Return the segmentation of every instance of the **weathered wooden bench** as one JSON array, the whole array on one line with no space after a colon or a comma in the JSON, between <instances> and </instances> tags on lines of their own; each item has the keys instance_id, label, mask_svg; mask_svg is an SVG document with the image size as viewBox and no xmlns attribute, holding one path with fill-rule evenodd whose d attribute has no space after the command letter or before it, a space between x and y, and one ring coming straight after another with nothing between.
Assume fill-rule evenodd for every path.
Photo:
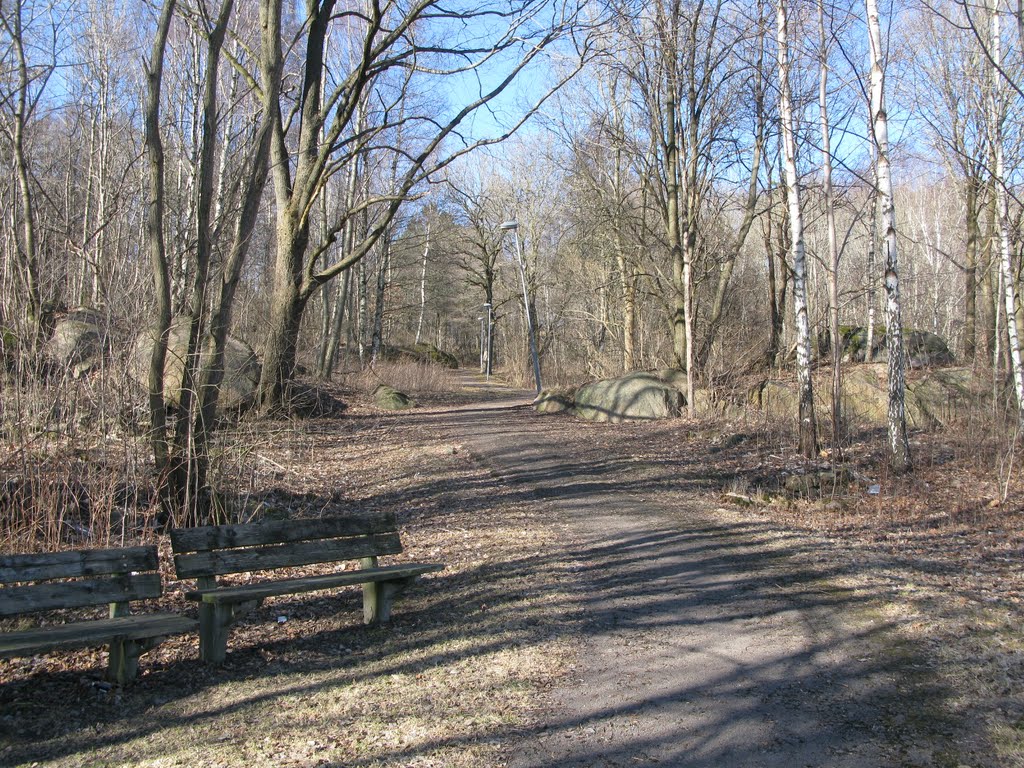
<instances>
[{"instance_id":1,"label":"weathered wooden bench","mask_svg":"<svg viewBox=\"0 0 1024 768\"><path fill-rule=\"evenodd\" d=\"M199 603L200 637L200 656L205 661L218 664L225 659L229 627L233 622L253 609L268 597L330 589L350 585L363 585L364 623L388 622L394 597L421 574L442 570L444 565L415 563L377 567L377 556L401 553L402 549L394 515L373 513L323 519L272 521L248 524L209 526L172 530L171 539L178 579L197 579L197 589L186 594ZM360 568L298 578L267 578L251 583L230 585L217 581L219 576L319 564L338 564L358 559Z\"/></svg>"},{"instance_id":2,"label":"weathered wooden bench","mask_svg":"<svg viewBox=\"0 0 1024 768\"><path fill-rule=\"evenodd\" d=\"M40 626L30 629L0 633L0 657L28 656L57 650L109 645L108 677L122 685L137 676L139 656L167 637L195 630L197 621L174 613L130 614L130 602L160 596L162 590L155 545L126 548L1 556L0 564L0 617L12 617L28 613L109 605L108 618Z\"/></svg>"}]
</instances>

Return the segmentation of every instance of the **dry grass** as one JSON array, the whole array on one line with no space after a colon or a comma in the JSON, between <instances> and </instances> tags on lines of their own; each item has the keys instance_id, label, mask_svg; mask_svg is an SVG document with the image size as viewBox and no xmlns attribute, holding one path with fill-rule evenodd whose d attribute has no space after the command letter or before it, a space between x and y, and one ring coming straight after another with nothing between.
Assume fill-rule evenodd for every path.
<instances>
[{"instance_id":1,"label":"dry grass","mask_svg":"<svg viewBox=\"0 0 1024 768\"><path fill-rule=\"evenodd\" d=\"M148 446L133 406L139 395L123 373L105 370L83 379L61 378L21 385L10 379L0 386L0 553L118 545L151 537L155 511L149 491L152 464L147 460Z\"/></svg>"},{"instance_id":2,"label":"dry grass","mask_svg":"<svg viewBox=\"0 0 1024 768\"><path fill-rule=\"evenodd\" d=\"M565 620L573 599L564 590L563 550L572 538L550 522L540 504L507 491L446 435L424 432L355 402L345 419L280 423L272 441L252 450L248 458L261 467L248 500L275 515L343 514L350 509L393 509L398 512L406 551L399 559L446 563L446 571L424 580L397 603L392 625L380 629L361 626L358 590L271 600L233 630L226 667L208 670L197 662L195 637L171 639L145 657L140 682L122 691L99 686L104 654L100 649L0 662L0 764L158 766L465 766L500 765L503 746L530 723L538 692L552 685L573 655L573 635ZM166 606L191 611L181 597L184 587L169 577Z\"/></svg>"},{"instance_id":3,"label":"dry grass","mask_svg":"<svg viewBox=\"0 0 1024 768\"><path fill-rule=\"evenodd\" d=\"M375 410L354 388L340 395L352 406L342 419L245 424L223 434L219 482L235 491L237 516L342 514L351 509L397 509L409 560L445 562L448 567L399 602L392 627L368 630L360 625L358 593L272 600L234 631L228 666L211 672L196 663L196 638L173 639L149 655L139 684L121 692L96 685L104 663L101 650L0 662L0 765L250 765L461 766L502 765L504 750L535 718L537 694L554 684L573 660L575 603L566 590L565 552L573 547L571 533L554 524L534 497L510 490L474 464L454 437ZM669 509L691 493L726 505L721 515L766 520L812 541L808 551L843 573L841 585L876 597L875 607L909 643L928 650L929 670L954 694L945 705L966 734L960 743L971 766L1024 766L1024 634L1024 480L1014 445L982 413L956 431L912 435L918 468L911 476L891 477L885 469L882 433L857 432L845 452L858 481L814 500L771 493L786 476L828 468L828 460L807 463L794 453L795 439L781 425L760 420L719 423L676 421L637 425L596 425L559 417L543 419L544 434L616 486ZM85 475L100 446L71 463L74 452L56 436L41 433L29 443L8 443L7 470L49 450L66 479ZM419 394L420 409L465 401L480 395L438 391ZM722 492L739 489L755 498L754 506L730 507ZM171 581L165 605L184 610L183 585ZM112 457L126 455L131 438L104 442Z\"/></svg>"},{"instance_id":4,"label":"dry grass","mask_svg":"<svg viewBox=\"0 0 1024 768\"><path fill-rule=\"evenodd\" d=\"M375 387L381 384L385 384L407 394L451 392L459 389L459 381L455 371L436 364L406 360L397 361L381 361L350 378L350 386L367 393L372 392Z\"/></svg>"}]
</instances>

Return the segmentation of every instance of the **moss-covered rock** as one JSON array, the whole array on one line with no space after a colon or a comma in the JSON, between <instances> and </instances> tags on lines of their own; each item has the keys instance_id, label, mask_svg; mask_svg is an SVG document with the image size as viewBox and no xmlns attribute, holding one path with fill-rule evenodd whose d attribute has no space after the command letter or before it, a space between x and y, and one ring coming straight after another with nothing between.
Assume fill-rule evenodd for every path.
<instances>
[{"instance_id":1,"label":"moss-covered rock","mask_svg":"<svg viewBox=\"0 0 1024 768\"><path fill-rule=\"evenodd\" d=\"M787 476L783 483L783 488L789 495L806 498L825 498L842 492L857 482L851 470L844 467L838 467L833 470L825 470Z\"/></svg>"},{"instance_id":2,"label":"moss-covered rock","mask_svg":"<svg viewBox=\"0 0 1024 768\"><path fill-rule=\"evenodd\" d=\"M594 381L578 389L575 395L575 411L580 417L590 420L613 423L636 420L652 420L679 417L684 398L676 388L668 385L652 372L633 372L617 378Z\"/></svg>"},{"instance_id":3,"label":"moss-covered rock","mask_svg":"<svg viewBox=\"0 0 1024 768\"><path fill-rule=\"evenodd\" d=\"M44 352L49 361L63 373L70 373L74 378L78 378L99 367L109 349L107 318L95 309L80 307L54 317L53 335L48 340L44 348Z\"/></svg>"},{"instance_id":4,"label":"moss-covered rock","mask_svg":"<svg viewBox=\"0 0 1024 768\"><path fill-rule=\"evenodd\" d=\"M574 390L570 388L553 388L543 390L533 401L534 408L538 413L547 414L553 414L564 413L572 411L575 405Z\"/></svg>"},{"instance_id":5,"label":"moss-covered rock","mask_svg":"<svg viewBox=\"0 0 1024 768\"><path fill-rule=\"evenodd\" d=\"M19 344L17 335L13 329L5 326L0 326L0 364L5 368L11 368L16 360Z\"/></svg>"},{"instance_id":6,"label":"moss-covered rock","mask_svg":"<svg viewBox=\"0 0 1024 768\"><path fill-rule=\"evenodd\" d=\"M947 368L925 372L908 381L904 402L908 425L913 428L950 427L965 417L969 409L990 396L986 383L976 378L969 368ZM887 425L888 395L886 365L872 364L843 369L842 405L846 419L857 423L882 426ZM796 416L798 405L795 381L764 381L750 391L749 405L776 416ZM815 407L823 414L830 413L830 395L827 387L815 386Z\"/></svg>"},{"instance_id":7,"label":"moss-covered rock","mask_svg":"<svg viewBox=\"0 0 1024 768\"><path fill-rule=\"evenodd\" d=\"M430 344L420 343L411 347L385 346L381 349L381 354L384 359L392 361L409 360L416 362L437 364L453 370L459 368L460 363L457 357Z\"/></svg>"},{"instance_id":8,"label":"moss-covered rock","mask_svg":"<svg viewBox=\"0 0 1024 768\"><path fill-rule=\"evenodd\" d=\"M373 390L373 399L376 406L385 410L404 410L412 407L412 401L407 395L386 384L380 384Z\"/></svg>"},{"instance_id":9,"label":"moss-covered rock","mask_svg":"<svg viewBox=\"0 0 1024 768\"><path fill-rule=\"evenodd\" d=\"M261 372L261 366L252 348L240 339L229 337L225 349L224 372L219 394L219 407L224 410L240 410L250 407L254 401ZM168 346L164 372L165 388L169 402L173 405L180 404L180 393L188 342L189 322L187 317L177 317L172 322L168 339ZM131 361L131 375L143 388L148 386L149 364L153 349L154 329L150 328L140 333L136 340ZM199 365L206 365L213 350L213 338L209 335L204 339Z\"/></svg>"},{"instance_id":10,"label":"moss-covered rock","mask_svg":"<svg viewBox=\"0 0 1024 768\"><path fill-rule=\"evenodd\" d=\"M904 342L908 363L911 368L919 368L949 366L955 364L955 359L944 339L931 332L915 329L905 329L903 333ZM867 328L859 326L840 326L840 333L843 340L843 350L842 359L846 362L885 362L888 355L885 338L886 330L885 326L877 326L874 332L871 355L867 356ZM822 354L828 354L830 349L829 335L825 333L819 335L819 348Z\"/></svg>"},{"instance_id":11,"label":"moss-covered rock","mask_svg":"<svg viewBox=\"0 0 1024 768\"><path fill-rule=\"evenodd\" d=\"M432 345L421 343L414 346L414 351L421 359L439 364L450 369L458 369L460 364L457 357Z\"/></svg>"}]
</instances>

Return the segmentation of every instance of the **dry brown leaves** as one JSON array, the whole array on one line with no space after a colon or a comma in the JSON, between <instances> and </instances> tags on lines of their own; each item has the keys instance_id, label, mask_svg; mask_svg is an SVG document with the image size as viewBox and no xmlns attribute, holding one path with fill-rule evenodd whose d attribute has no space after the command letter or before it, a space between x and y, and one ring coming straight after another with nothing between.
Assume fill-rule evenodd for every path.
<instances>
[{"instance_id":1,"label":"dry brown leaves","mask_svg":"<svg viewBox=\"0 0 1024 768\"><path fill-rule=\"evenodd\" d=\"M532 498L507 493L499 481L474 464L456 438L418 422L376 411L346 391L339 396L353 405L343 418L242 427L226 457L222 479L232 481L240 512L288 516L343 513L353 509L392 509L398 511L409 560L446 562L447 569L398 602L393 626L378 630L360 626L358 592L273 600L234 629L228 665L212 670L197 664L195 637L172 639L145 657L140 683L123 691L98 685L104 655L100 650L0 662L0 764L245 765L467 766L501 764L502 746L529 724L539 692L554 684L572 658L572 597L561 589L571 533L557 527ZM1024 584L1024 486L1017 461L982 435L914 434L915 473L894 478L885 470L883 434L856 434L844 452L856 482L814 500L760 493L781 486L786 476L829 469L828 459L809 463L795 455L793 436L765 422L709 423L682 421L608 426L527 414L530 428L541 429L608 482L666 509L694 492L722 506L721 515L758 518L808 537L812 556L835 563L848 585L874 597L878 610L911 641L930 649L931 670L952 693L949 706L977 737L967 747L977 765L1024 765L1022 599ZM419 410L450 406L481 396L464 393L420 395ZM164 606L190 611L182 596L184 586L170 580ZM725 493L751 497L753 506L734 507Z\"/></svg>"},{"instance_id":2,"label":"dry brown leaves","mask_svg":"<svg viewBox=\"0 0 1024 768\"><path fill-rule=\"evenodd\" d=\"M102 683L105 651L97 649L0 662L0 764L203 766L474 766L499 764L502 746L528 724L539 692L553 685L572 655L572 635L563 622L571 597L561 589L565 536L534 501L503 496L501 482L474 464L465 450L447 435L411 426L401 415L383 414L356 402L344 418L264 426L264 440L248 449L257 480L239 496L245 507L280 516L342 514L351 509L396 509L407 551L395 559L445 563L444 572L424 579L398 601L390 626L364 628L358 589L271 600L232 629L227 665L210 669L198 663L196 637L172 638L144 657L139 682L123 690ZM182 596L187 585L173 580L164 541L167 592L160 607L195 612Z\"/></svg>"}]
</instances>

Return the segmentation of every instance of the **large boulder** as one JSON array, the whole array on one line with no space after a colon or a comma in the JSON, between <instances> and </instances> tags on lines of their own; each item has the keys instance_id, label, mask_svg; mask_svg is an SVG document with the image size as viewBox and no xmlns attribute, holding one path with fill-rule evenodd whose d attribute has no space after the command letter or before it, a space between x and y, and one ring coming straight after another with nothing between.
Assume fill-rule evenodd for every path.
<instances>
[{"instance_id":1,"label":"large boulder","mask_svg":"<svg viewBox=\"0 0 1024 768\"><path fill-rule=\"evenodd\" d=\"M907 382L904 401L908 425L913 428L950 427L963 420L971 407L990 396L984 383L967 368L945 368L924 373ZM883 426L887 424L888 395L886 366L882 363L844 368L842 383L842 405L845 417L857 423ZM776 417L796 416L798 405L796 383L791 381L763 381L749 392L749 402L753 406ZM830 395L824 378L815 384L815 405L821 415L830 413Z\"/></svg>"},{"instance_id":2,"label":"large boulder","mask_svg":"<svg viewBox=\"0 0 1024 768\"><path fill-rule=\"evenodd\" d=\"M449 369L458 369L460 364L458 358L453 355L430 344L419 343L409 347L401 347L384 345L381 350L381 354L384 359L391 361L412 361L420 363L436 364Z\"/></svg>"},{"instance_id":3,"label":"large boulder","mask_svg":"<svg viewBox=\"0 0 1024 768\"><path fill-rule=\"evenodd\" d=\"M229 336L225 346L224 372L220 387L219 406L225 410L240 410L250 407L254 401L260 378L261 367L254 351L246 342ZM169 402L173 405L180 404L180 393L189 333L189 318L177 317L172 321L164 370L165 386ZM150 328L142 332L136 339L131 362L131 372L134 379L144 387L148 386L149 364L153 349L154 329ZM204 339L200 360L200 365L206 365L213 350L213 338L208 334Z\"/></svg>"},{"instance_id":4,"label":"large boulder","mask_svg":"<svg viewBox=\"0 0 1024 768\"><path fill-rule=\"evenodd\" d=\"M951 368L929 372L921 378L907 385L907 412L916 425L924 427L939 426L947 427L962 420L972 405L982 402L991 395L986 386L969 368Z\"/></svg>"},{"instance_id":5,"label":"large boulder","mask_svg":"<svg viewBox=\"0 0 1024 768\"><path fill-rule=\"evenodd\" d=\"M652 372L659 380L668 385L673 387L685 396L687 389L687 375L685 371L677 368L662 368Z\"/></svg>"},{"instance_id":6,"label":"large boulder","mask_svg":"<svg viewBox=\"0 0 1024 768\"><path fill-rule=\"evenodd\" d=\"M885 365L866 365L844 368L842 375L842 408L847 417L856 422L883 425L887 423L888 394L887 387L887 374ZM831 412L831 405L823 400L821 406ZM821 393L827 398L829 393Z\"/></svg>"},{"instance_id":7,"label":"large boulder","mask_svg":"<svg viewBox=\"0 0 1024 768\"><path fill-rule=\"evenodd\" d=\"M945 341L936 334L927 331L913 330L906 335L905 342L908 359L911 368L938 367L952 366L956 361Z\"/></svg>"},{"instance_id":8,"label":"large boulder","mask_svg":"<svg viewBox=\"0 0 1024 768\"><path fill-rule=\"evenodd\" d=\"M574 389L558 388L544 389L533 401L534 408L538 413L549 414L567 413L573 410L575 403L574 399L575 393Z\"/></svg>"},{"instance_id":9,"label":"large boulder","mask_svg":"<svg viewBox=\"0 0 1024 768\"><path fill-rule=\"evenodd\" d=\"M613 423L636 420L652 420L679 417L684 398L677 388L665 383L655 373L633 372L617 378L594 381L578 389L574 398L576 414L588 420Z\"/></svg>"},{"instance_id":10,"label":"large boulder","mask_svg":"<svg viewBox=\"0 0 1024 768\"><path fill-rule=\"evenodd\" d=\"M75 378L80 378L101 365L104 356L109 350L107 329L108 325L106 317L96 310L84 307L80 307L61 314L54 319L53 333L43 349L49 361L61 371L69 373Z\"/></svg>"},{"instance_id":11,"label":"large boulder","mask_svg":"<svg viewBox=\"0 0 1024 768\"><path fill-rule=\"evenodd\" d=\"M904 333L904 342L908 363L911 368L950 366L956 362L945 340L931 332L908 328ZM878 326L873 336L871 356L867 357L867 329L859 326L842 326L840 330L843 340L843 360L849 362L886 362L888 354L885 337L886 327ZM826 333L822 338L821 352L826 353L829 348Z\"/></svg>"},{"instance_id":12,"label":"large boulder","mask_svg":"<svg viewBox=\"0 0 1024 768\"><path fill-rule=\"evenodd\" d=\"M412 405L410 398L405 394L386 384L380 384L374 390L372 394L375 405L380 408L386 410L402 410L410 408Z\"/></svg>"},{"instance_id":13,"label":"large boulder","mask_svg":"<svg viewBox=\"0 0 1024 768\"><path fill-rule=\"evenodd\" d=\"M413 352L422 360L436 363L453 370L458 369L460 364L458 358L451 354L432 345L423 343L418 343L413 348Z\"/></svg>"}]
</instances>

